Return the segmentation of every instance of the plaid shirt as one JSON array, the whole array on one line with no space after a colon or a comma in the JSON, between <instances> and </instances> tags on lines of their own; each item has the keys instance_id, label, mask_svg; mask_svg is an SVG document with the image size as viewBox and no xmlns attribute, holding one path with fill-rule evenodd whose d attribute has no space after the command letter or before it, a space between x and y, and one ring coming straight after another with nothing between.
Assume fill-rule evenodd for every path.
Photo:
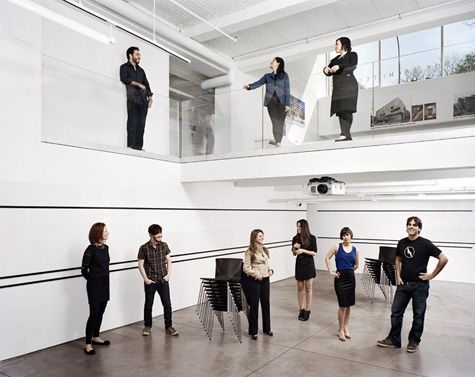
<instances>
[{"instance_id":1,"label":"plaid shirt","mask_svg":"<svg viewBox=\"0 0 475 377\"><path fill-rule=\"evenodd\" d=\"M164 276L166 276L168 272L167 269L167 260L166 256L170 254L170 250L168 246L165 242L158 242L155 248L150 241L141 246L138 253L138 259L144 260L144 268L147 275L148 279L158 282L162 280Z\"/></svg>"}]
</instances>

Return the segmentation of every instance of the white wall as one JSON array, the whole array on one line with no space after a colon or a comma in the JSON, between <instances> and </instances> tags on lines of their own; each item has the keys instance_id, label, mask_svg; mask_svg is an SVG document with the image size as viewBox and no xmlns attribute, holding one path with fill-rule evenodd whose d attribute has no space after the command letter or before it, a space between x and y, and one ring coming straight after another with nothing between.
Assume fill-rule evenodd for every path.
<instances>
[{"instance_id":1,"label":"white wall","mask_svg":"<svg viewBox=\"0 0 475 377\"><path fill-rule=\"evenodd\" d=\"M106 45L44 18L39 22L31 22L39 17L27 12L24 16L15 16L15 7L6 3L2 7L7 11L2 15L4 21L11 24L11 42L20 40L24 43L33 45L41 55L43 136L53 139L79 145L100 144L107 146L126 147L126 125L127 119L125 86L119 81L119 66L126 62L125 52L129 46L138 46L143 56L140 65L144 68L154 94L154 103L148 114L144 137L144 150L166 155L169 151L169 101L168 97L169 77L169 57L167 53L118 29L113 28L114 44ZM56 1L46 0L40 4L60 13L106 35L111 32L108 26L103 22ZM22 60L20 56L12 58Z\"/></svg>"},{"instance_id":2,"label":"white wall","mask_svg":"<svg viewBox=\"0 0 475 377\"><path fill-rule=\"evenodd\" d=\"M316 264L318 269L326 269L324 260L326 253L332 245L339 242L339 234L342 227L348 226L353 230L355 245L360 252L360 267L358 272L363 272L364 258L378 258L379 246L396 246L398 240L407 236L405 229L406 219L410 216L417 216L422 219L423 227L421 236L430 240L439 247L448 258L449 262L444 270L435 278L440 280L475 283L475 276L472 272L472 267L475 262L475 201L459 201L429 202L425 201L395 202L357 202L308 204L307 209L307 217L312 231L318 238L319 253L316 257ZM427 270L432 271L438 261L432 257Z\"/></svg>"},{"instance_id":3,"label":"white wall","mask_svg":"<svg viewBox=\"0 0 475 377\"><path fill-rule=\"evenodd\" d=\"M0 238L2 242L0 277L78 267L87 244L87 233L93 222L105 221L110 230L110 251L112 262L135 260L139 245L147 241L147 226L155 221L164 227L164 237L175 254L243 246L247 244L250 231L256 227L264 229L267 242L289 240L294 232L294 222L305 213L269 205L267 201L271 190L264 188L236 188L230 183L180 184L181 174L180 164L51 144L41 142L43 114L42 98L41 19L6 2L0 2L2 78L0 93L2 116L0 144ZM0 360L12 357L78 338L83 336L88 310L84 278L76 278L0 289ZM103 323L104 330L142 320L143 286L137 270L111 273L111 297ZM213 276L214 258L175 263L171 284L173 309L176 310L196 303L200 276ZM293 257L286 246L272 249L271 261L276 271L275 281L293 275ZM73 271L5 279L1 280L0 286L79 274L77 269ZM17 39L12 29L28 27L25 39ZM153 314L161 314L161 308L158 300ZM119 265L112 268L135 266L133 262ZM58 46L62 45L61 35L56 35ZM80 110L88 110L83 103Z\"/></svg>"}]
</instances>

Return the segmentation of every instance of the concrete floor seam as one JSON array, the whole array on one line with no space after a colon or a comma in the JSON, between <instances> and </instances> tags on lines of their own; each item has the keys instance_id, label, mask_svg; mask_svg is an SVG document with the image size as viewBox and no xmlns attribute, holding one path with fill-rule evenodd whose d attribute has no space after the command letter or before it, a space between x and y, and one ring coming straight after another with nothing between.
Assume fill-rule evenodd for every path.
<instances>
[{"instance_id":1,"label":"concrete floor seam","mask_svg":"<svg viewBox=\"0 0 475 377\"><path fill-rule=\"evenodd\" d=\"M292 348L287 348L289 349L285 350L277 356L265 364L255 370L251 373L245 376L247 377L252 375L260 370L264 368L273 362L281 357L285 354L292 350Z\"/></svg>"},{"instance_id":2,"label":"concrete floor seam","mask_svg":"<svg viewBox=\"0 0 475 377\"><path fill-rule=\"evenodd\" d=\"M358 361L350 359L347 359L343 357L339 357L334 355L326 354L318 352L308 350L300 348L296 348L296 350L305 352L318 355L335 359L342 360L350 362L359 364L373 367L392 371L401 372L409 375L421 377L431 377L426 375L406 371L393 368L390 368L365 362Z\"/></svg>"}]
</instances>

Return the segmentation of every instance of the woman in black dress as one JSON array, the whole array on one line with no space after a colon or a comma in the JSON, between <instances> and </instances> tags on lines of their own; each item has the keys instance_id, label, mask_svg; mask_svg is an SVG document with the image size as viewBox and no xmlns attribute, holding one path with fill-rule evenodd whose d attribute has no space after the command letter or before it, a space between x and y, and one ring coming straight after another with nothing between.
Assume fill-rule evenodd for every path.
<instances>
[{"instance_id":1,"label":"woman in black dress","mask_svg":"<svg viewBox=\"0 0 475 377\"><path fill-rule=\"evenodd\" d=\"M350 309L355 303L355 290L356 284L354 271L358 268L359 262L359 253L355 246L350 243L354 235L349 227L343 227L340 232L341 243L333 245L327 254L325 260L328 272L334 277L334 286L338 301L339 308L338 313L338 319L339 325L338 336L341 341L352 338L349 331L349 325ZM332 271L330 265L330 259L335 256L336 271Z\"/></svg>"},{"instance_id":2,"label":"woman in black dress","mask_svg":"<svg viewBox=\"0 0 475 377\"><path fill-rule=\"evenodd\" d=\"M295 277L297 281L298 293L298 302L300 310L298 319L304 321L308 320L311 312L313 280L316 276L316 273L313 256L317 254L317 246L316 237L310 233L308 222L302 219L297 222L297 235L292 238L292 253L296 256L295 273Z\"/></svg>"},{"instance_id":3,"label":"woman in black dress","mask_svg":"<svg viewBox=\"0 0 475 377\"><path fill-rule=\"evenodd\" d=\"M90 314L86 326L86 345L83 351L88 355L94 355L95 351L91 345L109 345L110 341L101 339L99 335L102 320L109 296L109 265L110 259L107 245L104 243L107 241L109 233L107 228L104 223L96 223L90 228L89 237L90 244L85 251L82 262L81 272L87 281L86 287L90 310Z\"/></svg>"},{"instance_id":4,"label":"woman in black dress","mask_svg":"<svg viewBox=\"0 0 475 377\"><path fill-rule=\"evenodd\" d=\"M358 83L353 74L358 62L358 57L356 53L352 51L350 38L342 37L336 40L335 50L338 55L333 59L330 62L323 70L325 75L333 77L333 88L331 106L331 117L335 114L339 117L341 132L340 137L334 141L341 141L352 140L350 130L353 120L353 113L357 111Z\"/></svg>"}]
</instances>

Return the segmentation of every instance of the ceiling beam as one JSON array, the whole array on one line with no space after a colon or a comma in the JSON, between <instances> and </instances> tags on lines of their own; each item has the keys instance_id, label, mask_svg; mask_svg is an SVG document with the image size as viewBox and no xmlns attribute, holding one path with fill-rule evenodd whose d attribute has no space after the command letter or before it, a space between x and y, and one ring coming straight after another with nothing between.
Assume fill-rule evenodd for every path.
<instances>
[{"instance_id":1,"label":"ceiling beam","mask_svg":"<svg viewBox=\"0 0 475 377\"><path fill-rule=\"evenodd\" d=\"M226 29L226 33L233 33L269 22L284 18L338 1L339 0L268 0L261 3L233 13L209 21L211 24L220 29ZM183 34L200 42L204 42L222 36L208 24L201 23L197 25L189 28L181 30Z\"/></svg>"}]
</instances>

